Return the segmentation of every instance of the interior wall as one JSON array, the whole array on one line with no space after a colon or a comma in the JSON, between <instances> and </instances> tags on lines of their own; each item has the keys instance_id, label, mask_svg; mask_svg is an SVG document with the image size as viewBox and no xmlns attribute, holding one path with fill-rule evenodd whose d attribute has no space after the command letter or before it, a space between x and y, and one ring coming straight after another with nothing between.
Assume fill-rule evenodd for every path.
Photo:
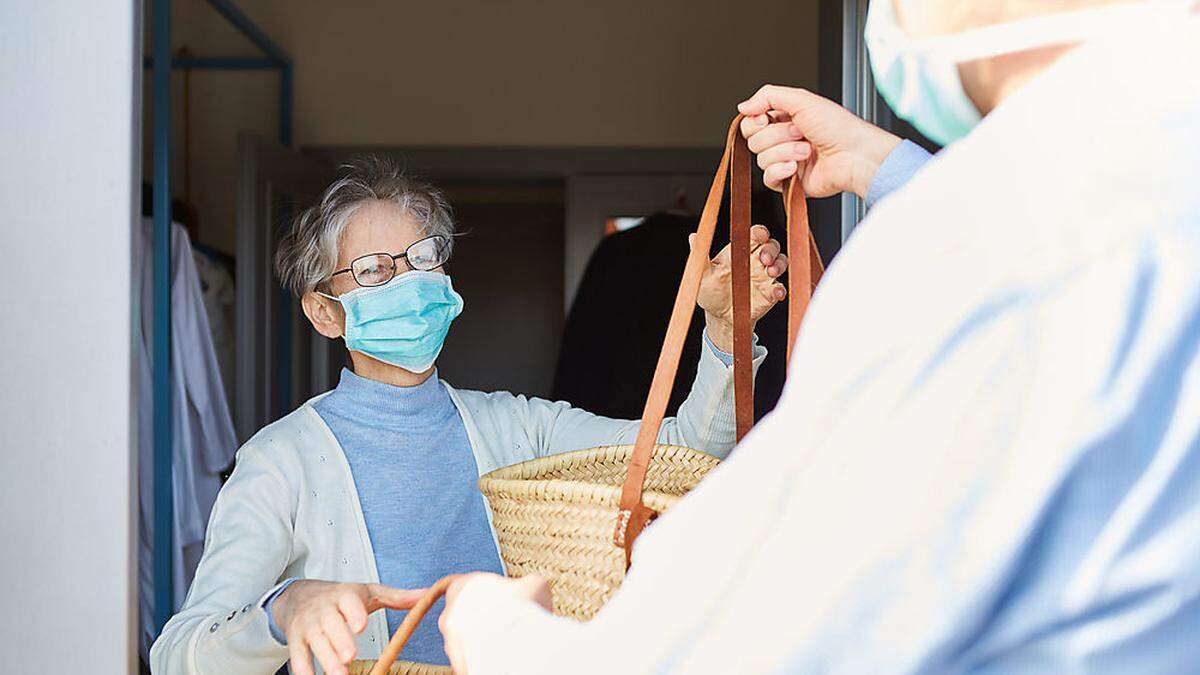
<instances>
[{"instance_id":1,"label":"interior wall","mask_svg":"<svg viewBox=\"0 0 1200 675\"><path fill-rule=\"evenodd\" d=\"M0 134L0 203L5 204L5 223L0 229L0 286L6 290L6 330L0 332L0 426L5 430L0 445L0 541L5 542L0 564L3 593L0 634L4 673L29 673L50 670L82 670L94 673L136 672L134 584L135 577L132 400L132 231L134 198L137 61L138 2L79 3L65 0L0 4Z\"/></svg>"},{"instance_id":2,"label":"interior wall","mask_svg":"<svg viewBox=\"0 0 1200 675\"><path fill-rule=\"evenodd\" d=\"M391 145L611 147L716 147L736 103L766 81L817 87L818 0L768 0L750 5L712 0L558 0L535 0L438 2L239 0L240 7L292 56L295 63L295 145ZM278 120L278 77L272 72L195 72L192 76L192 195L202 217L200 241L231 253L236 133L248 129L275 138ZM258 53L202 0L174 0L174 42L204 56L243 56ZM176 124L176 194L183 190L182 124ZM183 107L179 71L175 80L177 120Z\"/></svg>"}]
</instances>

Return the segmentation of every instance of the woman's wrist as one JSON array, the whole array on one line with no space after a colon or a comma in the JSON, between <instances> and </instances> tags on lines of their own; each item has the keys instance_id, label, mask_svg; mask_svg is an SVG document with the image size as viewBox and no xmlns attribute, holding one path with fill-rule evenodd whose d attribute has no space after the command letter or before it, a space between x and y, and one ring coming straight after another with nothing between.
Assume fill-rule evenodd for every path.
<instances>
[{"instance_id":1,"label":"woman's wrist","mask_svg":"<svg viewBox=\"0 0 1200 675\"><path fill-rule=\"evenodd\" d=\"M730 354L733 352L733 327L731 322L707 312L706 313L706 331L709 338L716 347L723 352Z\"/></svg>"},{"instance_id":2,"label":"woman's wrist","mask_svg":"<svg viewBox=\"0 0 1200 675\"><path fill-rule=\"evenodd\" d=\"M852 191L864 200L879 168L895 148L902 142L901 138L874 125L866 124L865 134L858 146L851 180L852 184Z\"/></svg>"}]
</instances>

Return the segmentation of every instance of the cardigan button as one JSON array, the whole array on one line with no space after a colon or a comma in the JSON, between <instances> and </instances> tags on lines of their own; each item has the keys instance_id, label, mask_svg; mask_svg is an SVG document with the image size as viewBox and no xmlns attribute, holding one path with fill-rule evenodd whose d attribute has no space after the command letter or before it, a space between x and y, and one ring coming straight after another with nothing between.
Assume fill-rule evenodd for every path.
<instances>
[{"instance_id":1,"label":"cardigan button","mask_svg":"<svg viewBox=\"0 0 1200 675\"><path fill-rule=\"evenodd\" d=\"M209 629L210 633L214 633L218 630L219 626L219 623L213 623L210 627Z\"/></svg>"},{"instance_id":2,"label":"cardigan button","mask_svg":"<svg viewBox=\"0 0 1200 675\"><path fill-rule=\"evenodd\" d=\"M251 610L252 606L252 604L248 604L242 608L241 611L243 614L247 613Z\"/></svg>"},{"instance_id":3,"label":"cardigan button","mask_svg":"<svg viewBox=\"0 0 1200 675\"><path fill-rule=\"evenodd\" d=\"M237 616L238 613L237 610L233 610L226 618L226 622L230 621Z\"/></svg>"}]
</instances>

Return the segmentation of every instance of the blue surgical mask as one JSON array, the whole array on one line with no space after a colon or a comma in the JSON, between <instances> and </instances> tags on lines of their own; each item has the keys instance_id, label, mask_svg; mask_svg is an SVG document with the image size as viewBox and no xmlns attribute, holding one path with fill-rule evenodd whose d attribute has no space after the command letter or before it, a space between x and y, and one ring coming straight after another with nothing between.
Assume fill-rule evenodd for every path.
<instances>
[{"instance_id":1,"label":"blue surgical mask","mask_svg":"<svg viewBox=\"0 0 1200 675\"><path fill-rule=\"evenodd\" d=\"M914 40L898 24L893 0L871 0L864 35L877 89L898 116L909 122L928 138L941 145L946 145L968 134L981 120L980 113L963 89L957 64L1043 47L1082 42L1102 35L1132 28L1135 24L1166 20L1189 10L1195 0L1150 0L1146 2L1109 5L1090 9L1043 15L988 26L959 33Z\"/></svg>"},{"instance_id":2,"label":"blue surgical mask","mask_svg":"<svg viewBox=\"0 0 1200 675\"><path fill-rule=\"evenodd\" d=\"M383 286L356 289L337 297L321 294L342 304L346 314L345 341L349 349L415 373L424 372L432 366L440 353L452 322L461 312L464 305L462 297L453 289L449 276L438 272L410 271L397 276Z\"/></svg>"}]
</instances>

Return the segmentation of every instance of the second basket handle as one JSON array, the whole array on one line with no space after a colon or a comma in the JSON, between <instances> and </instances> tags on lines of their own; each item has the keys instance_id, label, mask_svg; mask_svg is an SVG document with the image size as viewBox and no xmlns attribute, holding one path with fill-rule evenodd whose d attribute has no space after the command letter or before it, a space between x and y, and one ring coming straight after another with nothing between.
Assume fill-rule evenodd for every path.
<instances>
[{"instance_id":1,"label":"second basket handle","mask_svg":"<svg viewBox=\"0 0 1200 675\"><path fill-rule=\"evenodd\" d=\"M614 545L624 549L628 567L634 540L656 514L642 502L645 477L671 392L705 269L710 263L709 256L727 176L730 183L730 226L734 328L734 379L737 440L741 439L753 424L752 325L749 312L750 292L750 153L739 127L742 118L739 114L731 123L722 156L705 203L694 243L688 258L655 371L625 480L613 539ZM804 193L797 180L791 180L786 191L788 278L788 331L787 356L789 361L801 320L823 268L810 230Z\"/></svg>"},{"instance_id":2,"label":"second basket handle","mask_svg":"<svg viewBox=\"0 0 1200 675\"><path fill-rule=\"evenodd\" d=\"M392 665L396 660L418 625L435 602L445 594L451 584L464 575L458 574L453 574L442 578L429 588L426 592L408 612L402 622L393 635L370 670L368 675L387 675Z\"/></svg>"}]
</instances>

